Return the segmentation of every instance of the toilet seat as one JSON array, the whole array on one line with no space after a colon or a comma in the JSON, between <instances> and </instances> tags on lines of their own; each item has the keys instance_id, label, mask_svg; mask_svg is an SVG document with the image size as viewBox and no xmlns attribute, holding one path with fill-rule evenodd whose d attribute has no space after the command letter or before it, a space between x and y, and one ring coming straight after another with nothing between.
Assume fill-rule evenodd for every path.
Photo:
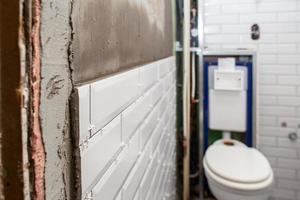
<instances>
[{"instance_id":1,"label":"toilet seat","mask_svg":"<svg viewBox=\"0 0 300 200\"><path fill-rule=\"evenodd\" d=\"M245 146L237 145L232 146L220 145L222 143L218 142L217 145L213 145L208 148L205 155L203 164L204 164L205 171L209 177L220 184L234 189L247 190L257 190L265 188L272 184L274 179L272 169L268 161L260 152L253 148L249 148Z\"/></svg>"}]
</instances>

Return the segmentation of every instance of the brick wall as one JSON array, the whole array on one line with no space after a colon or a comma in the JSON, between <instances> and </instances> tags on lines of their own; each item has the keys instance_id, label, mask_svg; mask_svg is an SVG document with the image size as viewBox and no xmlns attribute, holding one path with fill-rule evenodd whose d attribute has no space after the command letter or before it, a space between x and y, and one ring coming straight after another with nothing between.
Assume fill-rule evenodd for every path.
<instances>
[{"instance_id":1,"label":"brick wall","mask_svg":"<svg viewBox=\"0 0 300 200\"><path fill-rule=\"evenodd\" d=\"M257 50L258 54L259 90L259 148L269 159L275 172L276 181L272 199L289 199L293 200L300 199L300 140L293 142L289 141L288 134L291 132L300 131L296 128L300 125L300 0L204 0L205 44L209 49L250 48ZM251 40L250 33L250 28L254 23L258 23L261 28L261 39L257 41ZM282 127L282 123L286 123L288 127Z\"/></svg>"},{"instance_id":2,"label":"brick wall","mask_svg":"<svg viewBox=\"0 0 300 200\"><path fill-rule=\"evenodd\" d=\"M79 102L79 134L81 161L82 190L83 200L91 196L97 200L103 199L108 200L112 199L125 200L138 199L142 200L163 199L175 199L175 128L176 110L175 103L176 99L175 80L175 57L169 57L140 67L78 88Z\"/></svg>"}]
</instances>

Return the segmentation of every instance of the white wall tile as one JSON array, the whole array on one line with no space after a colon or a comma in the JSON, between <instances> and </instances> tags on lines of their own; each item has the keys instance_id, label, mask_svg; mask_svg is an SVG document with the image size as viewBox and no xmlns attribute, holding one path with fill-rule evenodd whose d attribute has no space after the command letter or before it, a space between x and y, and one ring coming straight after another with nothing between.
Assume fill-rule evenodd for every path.
<instances>
[{"instance_id":1,"label":"white wall tile","mask_svg":"<svg viewBox=\"0 0 300 200\"><path fill-rule=\"evenodd\" d=\"M96 181L100 174L109 162L113 162L113 158L121 147L121 119L122 118L118 117L115 119L105 127L101 133L98 133L94 136L88 142L87 147L81 147L83 148L81 156L81 169L82 183L82 187L83 193Z\"/></svg>"},{"instance_id":2,"label":"white wall tile","mask_svg":"<svg viewBox=\"0 0 300 200\"><path fill-rule=\"evenodd\" d=\"M94 198L97 199L113 200L116 196L121 188L126 178L134 164L135 160L137 159L139 146L138 147L139 142L138 135L133 138L131 142L128 146L117 159L114 164L115 166L111 173L107 174L110 177L106 179L108 180L103 180L103 182L99 181L101 182L93 189Z\"/></svg>"},{"instance_id":3,"label":"white wall tile","mask_svg":"<svg viewBox=\"0 0 300 200\"><path fill-rule=\"evenodd\" d=\"M96 127L91 136L81 147L82 178L83 194L84 195L92 191L94 199L130 199L153 199L154 195L148 191L155 178L154 174L157 174L160 181L167 184L170 178L166 165L175 169L175 135L176 105L175 107L176 91L175 83L176 75L175 70L176 66L174 57L169 57L127 72L90 84L92 93L90 98L92 110L89 115ZM156 191L157 197L166 197L168 187L162 187ZM173 180L173 185L169 187L175 192L175 184ZM150 74L150 78L145 76Z\"/></svg>"},{"instance_id":4,"label":"white wall tile","mask_svg":"<svg viewBox=\"0 0 300 200\"><path fill-rule=\"evenodd\" d=\"M90 87L89 85L85 85L78 88L79 108L79 129L80 134L79 139L80 143L84 143L82 142L87 139L90 135Z\"/></svg>"},{"instance_id":5,"label":"white wall tile","mask_svg":"<svg viewBox=\"0 0 300 200\"><path fill-rule=\"evenodd\" d=\"M92 124L96 126L95 132L99 130L115 116L116 116L137 97L138 92L139 70L132 70L128 72L120 74L104 80L91 84L91 120Z\"/></svg>"},{"instance_id":6,"label":"white wall tile","mask_svg":"<svg viewBox=\"0 0 300 200\"><path fill-rule=\"evenodd\" d=\"M140 82L142 90L142 92L149 89L157 80L158 78L158 64L156 63L151 63L145 66L140 69Z\"/></svg>"},{"instance_id":7,"label":"white wall tile","mask_svg":"<svg viewBox=\"0 0 300 200\"><path fill-rule=\"evenodd\" d=\"M122 113L122 131L123 139L126 143L128 140L136 130L141 123L143 122L150 111L152 103L151 94L152 93L148 92L129 107Z\"/></svg>"}]
</instances>

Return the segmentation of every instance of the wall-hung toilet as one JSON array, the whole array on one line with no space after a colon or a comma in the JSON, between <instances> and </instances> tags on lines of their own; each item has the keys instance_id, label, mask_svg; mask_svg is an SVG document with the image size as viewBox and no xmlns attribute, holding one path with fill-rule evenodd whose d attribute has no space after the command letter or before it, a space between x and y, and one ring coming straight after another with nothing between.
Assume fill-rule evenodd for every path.
<instances>
[{"instance_id":1,"label":"wall-hung toilet","mask_svg":"<svg viewBox=\"0 0 300 200\"><path fill-rule=\"evenodd\" d=\"M208 148L204 157L203 162L206 177L211 191L218 200L267 200L270 195L274 178L272 169L267 159L256 149L247 147L247 146L237 141L225 139L216 142Z\"/></svg>"},{"instance_id":2,"label":"wall-hung toilet","mask_svg":"<svg viewBox=\"0 0 300 200\"><path fill-rule=\"evenodd\" d=\"M256 109L251 98L256 97L253 88L254 83L253 78L253 73L249 67L236 64L236 57L222 57L218 59L218 64L207 66L207 108L208 112L206 133L208 136L214 132L223 133L223 139L218 140L207 148L203 160L204 170L211 193L219 200L267 200L271 194L272 187L274 179L273 171L266 157L256 149L248 146L252 146L253 144L247 142L247 146L241 142L231 139L231 131L242 138L255 138L255 134L254 127L251 123L255 115L249 113Z\"/></svg>"}]
</instances>

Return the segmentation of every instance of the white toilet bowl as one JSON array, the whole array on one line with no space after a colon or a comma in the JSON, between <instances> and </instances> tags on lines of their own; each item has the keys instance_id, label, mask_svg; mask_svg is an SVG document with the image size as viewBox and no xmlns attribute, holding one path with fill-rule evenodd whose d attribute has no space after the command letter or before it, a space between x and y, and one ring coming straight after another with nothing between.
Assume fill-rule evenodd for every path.
<instances>
[{"instance_id":1,"label":"white toilet bowl","mask_svg":"<svg viewBox=\"0 0 300 200\"><path fill-rule=\"evenodd\" d=\"M205 173L207 178L210 189L214 196L219 200L267 200L270 195L274 179L273 171L267 159L257 150L253 148L250 148L235 140L219 140L209 147L207 150L203 161Z\"/></svg>"}]
</instances>

